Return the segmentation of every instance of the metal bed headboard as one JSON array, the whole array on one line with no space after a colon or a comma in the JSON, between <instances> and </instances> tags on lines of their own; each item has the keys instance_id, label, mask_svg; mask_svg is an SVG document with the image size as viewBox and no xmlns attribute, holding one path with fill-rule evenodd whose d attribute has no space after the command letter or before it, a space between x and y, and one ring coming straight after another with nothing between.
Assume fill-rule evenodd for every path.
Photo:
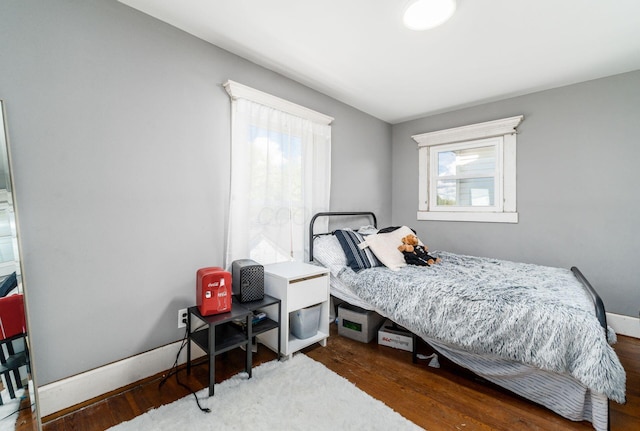
<instances>
[{"instance_id":1,"label":"metal bed headboard","mask_svg":"<svg viewBox=\"0 0 640 431\"><path fill-rule=\"evenodd\" d=\"M336 217L359 216L363 216L370 217L373 224L373 226L377 228L377 220L375 214L372 212L321 212L317 213L311 218L309 228L309 261L311 262L314 260L313 255L313 246L314 238L318 236L324 235L331 234L331 232L314 233L314 225L317 218L324 217Z\"/></svg>"}]
</instances>

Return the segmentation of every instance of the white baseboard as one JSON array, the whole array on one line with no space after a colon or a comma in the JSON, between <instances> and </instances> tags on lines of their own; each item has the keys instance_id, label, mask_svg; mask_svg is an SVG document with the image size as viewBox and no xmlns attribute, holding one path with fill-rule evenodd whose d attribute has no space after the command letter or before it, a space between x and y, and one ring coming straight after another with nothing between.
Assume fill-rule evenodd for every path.
<instances>
[{"instance_id":1,"label":"white baseboard","mask_svg":"<svg viewBox=\"0 0 640 431\"><path fill-rule=\"evenodd\" d=\"M640 338L640 318L623 315L614 314L610 313L606 313L607 320L607 324L613 328L616 334L628 336L638 338Z\"/></svg>"},{"instance_id":2,"label":"white baseboard","mask_svg":"<svg viewBox=\"0 0 640 431\"><path fill-rule=\"evenodd\" d=\"M38 401L41 418L130 384L170 369L174 363L181 341L179 341L98 368L38 387ZM179 364L184 364L186 360L186 349L183 349L179 358ZM194 358L202 356L204 352L197 348L192 350Z\"/></svg>"}]
</instances>

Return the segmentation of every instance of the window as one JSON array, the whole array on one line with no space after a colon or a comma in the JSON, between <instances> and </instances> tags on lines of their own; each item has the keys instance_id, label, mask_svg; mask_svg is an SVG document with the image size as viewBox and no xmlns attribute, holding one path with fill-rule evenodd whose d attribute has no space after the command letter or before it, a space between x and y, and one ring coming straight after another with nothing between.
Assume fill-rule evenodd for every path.
<instances>
[{"instance_id":1,"label":"window","mask_svg":"<svg viewBox=\"0 0 640 431\"><path fill-rule=\"evenodd\" d=\"M467 143L436 146L429 147L430 171L434 173L434 179L430 183L430 195L437 197L432 208L435 211L449 211L453 208L463 211L502 211L500 166L501 162L502 142L502 138L491 138Z\"/></svg>"},{"instance_id":2,"label":"window","mask_svg":"<svg viewBox=\"0 0 640 431\"><path fill-rule=\"evenodd\" d=\"M419 146L419 193L418 220L438 220L517 223L518 217L516 210L516 128L524 117L518 116L499 120L412 136Z\"/></svg>"},{"instance_id":3,"label":"window","mask_svg":"<svg viewBox=\"0 0 640 431\"><path fill-rule=\"evenodd\" d=\"M229 222L227 238L226 266L238 259L250 258L262 264L292 260L305 261L307 254L307 227L313 214L329 210L331 127L332 118L276 97L228 80L224 85L232 100L231 185L229 207Z\"/></svg>"}]
</instances>

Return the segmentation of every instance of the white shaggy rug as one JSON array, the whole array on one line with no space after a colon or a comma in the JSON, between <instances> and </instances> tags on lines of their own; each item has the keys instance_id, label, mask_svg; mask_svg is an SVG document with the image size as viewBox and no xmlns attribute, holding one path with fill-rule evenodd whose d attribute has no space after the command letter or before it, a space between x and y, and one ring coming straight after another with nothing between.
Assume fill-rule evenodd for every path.
<instances>
[{"instance_id":1,"label":"white shaggy rug","mask_svg":"<svg viewBox=\"0 0 640 431\"><path fill-rule=\"evenodd\" d=\"M302 354L296 354L289 360L267 362L253 369L253 378L247 379L246 373L241 373L215 386L215 396L208 398L208 388L197 392L202 407L209 407L212 413L204 413L199 410L192 395L183 398L113 427L108 431L153 431L189 429L201 431L216 430L382 430L420 430L421 428L406 419L381 402L373 398L342 377L331 371L323 365Z\"/></svg>"},{"instance_id":2,"label":"white shaggy rug","mask_svg":"<svg viewBox=\"0 0 640 431\"><path fill-rule=\"evenodd\" d=\"M2 397L3 403L0 407L0 431L13 431L16 427L16 421L18 417L21 399L24 393L24 389L17 389L15 392L15 398L10 398L9 395L8 390L4 389L0 393L0 397Z\"/></svg>"}]
</instances>

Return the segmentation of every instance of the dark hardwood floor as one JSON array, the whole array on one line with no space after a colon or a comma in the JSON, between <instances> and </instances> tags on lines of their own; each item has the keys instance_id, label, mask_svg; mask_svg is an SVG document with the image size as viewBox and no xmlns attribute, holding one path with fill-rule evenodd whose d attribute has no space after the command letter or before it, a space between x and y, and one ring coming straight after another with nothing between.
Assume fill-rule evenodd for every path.
<instances>
[{"instance_id":1,"label":"dark hardwood floor","mask_svg":"<svg viewBox=\"0 0 640 431\"><path fill-rule=\"evenodd\" d=\"M332 325L332 333L325 348L316 344L303 352L354 383L362 390L380 400L413 422L428 430L593 430L590 423L569 421L546 409L480 379L440 357L441 369L428 367L425 360L413 365L410 353L371 343L363 344L337 335L335 325ZM44 418L43 431L77 430L88 431L103 430L141 414L148 410L171 402L189 394L187 390L177 384L175 377L171 377L163 386L158 387L163 375L158 375L63 412ZM611 423L613 431L640 430L640 339L620 336L615 348L627 372L627 404L611 403ZM244 369L243 352L237 349L217 358L216 381L224 380ZM207 365L203 363L194 367L189 377L183 369L179 374L179 380L197 390L207 386ZM264 346L260 346L254 363L272 360L276 355ZM420 351L428 354L429 347L421 344Z\"/></svg>"}]
</instances>

